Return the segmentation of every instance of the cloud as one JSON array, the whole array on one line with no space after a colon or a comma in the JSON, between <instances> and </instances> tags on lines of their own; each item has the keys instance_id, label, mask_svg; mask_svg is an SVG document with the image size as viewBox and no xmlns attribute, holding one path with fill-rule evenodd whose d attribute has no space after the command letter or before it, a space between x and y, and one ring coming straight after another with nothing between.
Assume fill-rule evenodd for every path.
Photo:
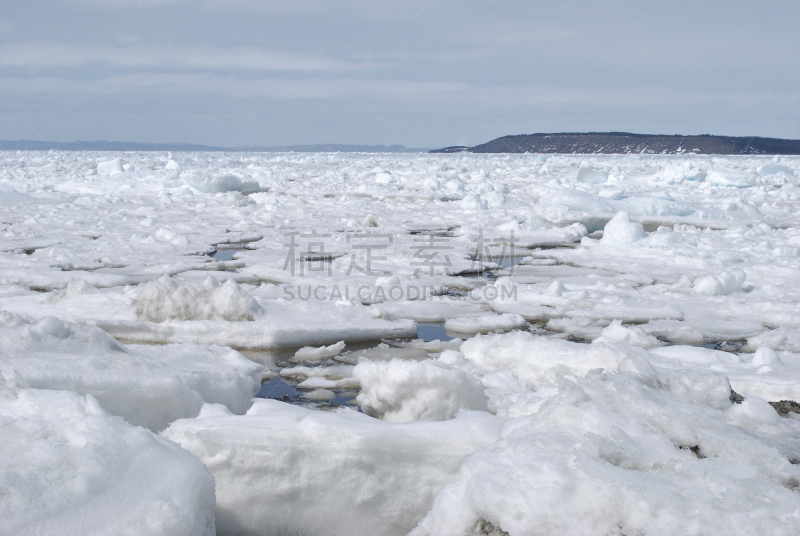
<instances>
[{"instance_id":1,"label":"cloud","mask_svg":"<svg viewBox=\"0 0 800 536\"><path fill-rule=\"evenodd\" d=\"M450 38L456 42L501 46L515 46L552 41L565 41L581 37L581 29L574 26L568 26L555 21L529 20L504 20L502 21L483 21L465 22L453 27L449 33Z\"/></svg>"},{"instance_id":2,"label":"cloud","mask_svg":"<svg viewBox=\"0 0 800 536\"><path fill-rule=\"evenodd\" d=\"M453 62L479 59L483 59L495 56L496 52L490 49L483 48L481 49L473 49L469 50L451 49L434 53L422 54L421 56L434 61L445 62Z\"/></svg>"},{"instance_id":3,"label":"cloud","mask_svg":"<svg viewBox=\"0 0 800 536\"><path fill-rule=\"evenodd\" d=\"M382 102L451 104L485 110L528 111L532 109L551 109L560 103L559 110L597 107L619 109L646 109L653 106L685 108L697 112L696 104L705 109L775 106L786 102L789 94L767 91L697 91L686 94L665 86L645 86L610 88L584 88L571 91L567 88L552 85L484 86L469 83L422 80L418 81L364 78L354 81L350 78L273 78L245 79L232 76L214 76L214 83L203 73L168 73L140 72L129 78L118 92L172 95L198 95L219 93L218 85L230 96L237 99L263 98L288 101L307 100L331 100L345 90L340 97ZM105 96L126 78L121 74L94 80L77 80L59 77L0 77L0 89L15 94L51 93Z\"/></svg>"},{"instance_id":4,"label":"cloud","mask_svg":"<svg viewBox=\"0 0 800 536\"><path fill-rule=\"evenodd\" d=\"M138 9L136 4L145 10L155 8L168 7L180 5L192 9L202 3L201 9L261 11L274 12L306 12L325 8L327 3L323 0L193 0L135 0L135 4L132 0L61 0L62 3L74 7L113 9Z\"/></svg>"},{"instance_id":5,"label":"cloud","mask_svg":"<svg viewBox=\"0 0 800 536\"><path fill-rule=\"evenodd\" d=\"M0 65L8 67L76 67L94 64L102 64L120 67L136 67L147 57L146 67L176 68L181 69L195 68L192 59L205 69L221 69L237 71L347 71L362 68L361 64L347 62L319 55L298 52L274 51L250 46L226 48L209 45L182 47L186 54L170 43L165 44L148 58L155 47L134 46L118 47L72 44L40 41L15 43L0 45Z\"/></svg>"}]
</instances>

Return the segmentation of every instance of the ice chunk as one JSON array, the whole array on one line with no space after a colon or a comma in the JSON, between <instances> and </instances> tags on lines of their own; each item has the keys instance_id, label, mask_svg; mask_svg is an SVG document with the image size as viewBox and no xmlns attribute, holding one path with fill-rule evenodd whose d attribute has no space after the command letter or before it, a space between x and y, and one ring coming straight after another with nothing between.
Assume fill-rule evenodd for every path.
<instances>
[{"instance_id":1,"label":"ice chunk","mask_svg":"<svg viewBox=\"0 0 800 536\"><path fill-rule=\"evenodd\" d=\"M93 294L97 292L97 288L82 279L77 279L79 280L70 281L64 289L57 290L53 292L45 298L44 302L54 302L82 295Z\"/></svg>"},{"instance_id":2,"label":"ice chunk","mask_svg":"<svg viewBox=\"0 0 800 536\"><path fill-rule=\"evenodd\" d=\"M451 420L460 410L475 410L488 411L487 399L480 381L461 370L436 360L414 361L395 359L383 362L361 361L353 370L353 376L361 385L361 392L356 399L366 414L388 421L401 422L420 420Z\"/></svg>"},{"instance_id":3,"label":"ice chunk","mask_svg":"<svg viewBox=\"0 0 800 536\"><path fill-rule=\"evenodd\" d=\"M463 198L461 202L461 207L463 210L472 211L484 210L488 208L488 202L484 199L477 195L470 193Z\"/></svg>"},{"instance_id":4,"label":"ice chunk","mask_svg":"<svg viewBox=\"0 0 800 536\"><path fill-rule=\"evenodd\" d=\"M0 446L0 487L3 497L0 501L1 532L5 534L82 535L127 534L160 536L165 534L206 536L215 533L214 513L215 497L213 477L197 458L175 444L139 427L132 426L106 412L91 395L82 396L69 391L18 389L6 385L0 392L0 420L2 427Z\"/></svg>"},{"instance_id":5,"label":"ice chunk","mask_svg":"<svg viewBox=\"0 0 800 536\"><path fill-rule=\"evenodd\" d=\"M595 183L605 183L608 179L608 174L601 170L595 169L591 167L585 167L581 166L578 171L576 180L580 182L597 184Z\"/></svg>"},{"instance_id":6,"label":"ice chunk","mask_svg":"<svg viewBox=\"0 0 800 536\"><path fill-rule=\"evenodd\" d=\"M188 185L203 193L216 193L233 191L237 191L243 194L248 194L258 192L261 190L259 183L255 181L248 181L231 174L226 174L222 175L213 173L209 171L192 171L185 172L180 176Z\"/></svg>"},{"instance_id":7,"label":"ice chunk","mask_svg":"<svg viewBox=\"0 0 800 536\"><path fill-rule=\"evenodd\" d=\"M492 314L479 316L452 318L447 320L444 324L444 328L449 331L466 334L485 333L498 330L507 331L511 331L517 329L523 329L527 327L527 323L523 317L517 314Z\"/></svg>"},{"instance_id":8,"label":"ice chunk","mask_svg":"<svg viewBox=\"0 0 800 536\"><path fill-rule=\"evenodd\" d=\"M645 237L646 233L640 223L631 221L627 212L619 212L606 224L601 242L604 244L619 245L624 245L632 243Z\"/></svg>"},{"instance_id":9,"label":"ice chunk","mask_svg":"<svg viewBox=\"0 0 800 536\"><path fill-rule=\"evenodd\" d=\"M387 423L350 410L342 410L334 413L310 410L272 400L257 400L246 416L219 416L178 421L162 434L200 458L208 467L216 481L216 525L220 534L244 533L256 535L301 534L311 536L348 536L359 534L406 535L428 511L435 495L443 485L455 476L465 457L497 440L501 420L487 413L464 412L448 422Z\"/></svg>"},{"instance_id":10,"label":"ice chunk","mask_svg":"<svg viewBox=\"0 0 800 536\"><path fill-rule=\"evenodd\" d=\"M328 389L322 388L318 388L311 391L304 393L302 397L309 400L320 401L327 401L332 400L336 396L335 392Z\"/></svg>"},{"instance_id":11,"label":"ice chunk","mask_svg":"<svg viewBox=\"0 0 800 536\"><path fill-rule=\"evenodd\" d=\"M280 371L280 377L288 378L299 382L298 388L303 389L318 389L322 388L331 389L360 389L358 381L353 376L353 365L333 365L335 366L313 367L302 366L285 368Z\"/></svg>"},{"instance_id":12,"label":"ice chunk","mask_svg":"<svg viewBox=\"0 0 800 536\"><path fill-rule=\"evenodd\" d=\"M725 169L723 170L709 170L706 177L706 182L717 185L742 188L758 185L758 178L754 173L736 170Z\"/></svg>"},{"instance_id":13,"label":"ice chunk","mask_svg":"<svg viewBox=\"0 0 800 536\"><path fill-rule=\"evenodd\" d=\"M694 291L700 294L711 295L723 295L741 291L743 285L746 279L746 274L742 269L735 271L727 271L715 275L703 276L695 280L693 285Z\"/></svg>"},{"instance_id":14,"label":"ice chunk","mask_svg":"<svg viewBox=\"0 0 800 536\"><path fill-rule=\"evenodd\" d=\"M366 227L371 227L373 228L380 227L380 222L377 217L372 214L368 214L364 219L362 224Z\"/></svg>"},{"instance_id":15,"label":"ice chunk","mask_svg":"<svg viewBox=\"0 0 800 536\"><path fill-rule=\"evenodd\" d=\"M790 175L794 175L794 170L786 166L778 164L766 164L757 168L758 175L762 176L766 176L781 173L786 173Z\"/></svg>"},{"instance_id":16,"label":"ice chunk","mask_svg":"<svg viewBox=\"0 0 800 536\"><path fill-rule=\"evenodd\" d=\"M157 280L147 283L134 299L137 313L140 319L152 322L163 322L167 320L224 320L237 322L244 321L251 321L263 312L261 306L233 280L229 279L222 284L209 275L203 282L178 283L169 277L165 276Z\"/></svg>"},{"instance_id":17,"label":"ice chunk","mask_svg":"<svg viewBox=\"0 0 800 536\"><path fill-rule=\"evenodd\" d=\"M593 342L604 342L613 341L622 343L647 349L657 347L665 344L646 332L642 328L635 326L623 326L621 320L615 320L610 325L603 329L600 337Z\"/></svg>"},{"instance_id":18,"label":"ice chunk","mask_svg":"<svg viewBox=\"0 0 800 536\"><path fill-rule=\"evenodd\" d=\"M304 347L297 350L291 360L295 362L319 362L324 361L341 353L345 347L345 341L341 341L330 346L316 347Z\"/></svg>"},{"instance_id":19,"label":"ice chunk","mask_svg":"<svg viewBox=\"0 0 800 536\"><path fill-rule=\"evenodd\" d=\"M105 409L133 424L146 427L156 431L162 429L173 420L197 415L204 402L222 403L235 413L244 413L250 406L252 397L260 386L263 366L248 360L239 353L228 348L188 344L159 346L124 347L98 328L66 323L54 317L46 317L37 323L30 323L21 318L17 326L4 328L0 334L0 370L6 375L16 374L30 386L43 389L66 389L95 396Z\"/></svg>"},{"instance_id":20,"label":"ice chunk","mask_svg":"<svg viewBox=\"0 0 800 536\"><path fill-rule=\"evenodd\" d=\"M124 172L120 158L117 158L112 160L97 163L97 174L101 176L108 176L113 175Z\"/></svg>"},{"instance_id":21,"label":"ice chunk","mask_svg":"<svg viewBox=\"0 0 800 536\"><path fill-rule=\"evenodd\" d=\"M543 385L555 385L557 376L585 375L589 370L601 368L616 370L621 360L643 350L623 345L603 343L589 345L559 340L555 340L525 332L513 332L501 335L485 336L479 335L462 343L461 350L467 358L474 363L483 374L509 370L534 390Z\"/></svg>"},{"instance_id":22,"label":"ice chunk","mask_svg":"<svg viewBox=\"0 0 800 536\"><path fill-rule=\"evenodd\" d=\"M755 353L751 362L751 366L755 368L760 368L761 366L778 367L784 365L776 352L772 349L768 347L759 347Z\"/></svg>"},{"instance_id":23,"label":"ice chunk","mask_svg":"<svg viewBox=\"0 0 800 536\"><path fill-rule=\"evenodd\" d=\"M457 479L441 490L430 512L412 532L412 536L458 536L475 533L488 522L498 534L533 534L545 528L547 534L683 534L712 535L726 533L753 534L788 534L800 531L800 518L791 514L799 509L800 467L789 460L800 460L800 446L796 439L800 422L774 417L768 425L765 403L752 408L735 406L725 410L687 403L660 388L641 384L633 375L592 373L585 379L559 381L559 395L543 404L538 413L509 421L503 428L503 440L469 457L462 466ZM766 433L743 429L736 424L745 421Z\"/></svg>"}]
</instances>

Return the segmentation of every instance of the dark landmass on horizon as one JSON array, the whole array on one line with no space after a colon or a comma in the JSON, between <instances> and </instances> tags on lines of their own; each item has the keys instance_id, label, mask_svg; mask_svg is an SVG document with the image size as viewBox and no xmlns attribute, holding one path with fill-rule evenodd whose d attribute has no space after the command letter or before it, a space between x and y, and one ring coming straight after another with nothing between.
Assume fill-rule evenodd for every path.
<instances>
[{"instance_id":1,"label":"dark landmass on horizon","mask_svg":"<svg viewBox=\"0 0 800 536\"><path fill-rule=\"evenodd\" d=\"M585 133L547 133L505 136L473 147L455 146L430 151L433 153L550 153L573 154L708 154L731 155L800 155L800 140L793 140L776 138L719 136L715 135L658 135L615 132Z\"/></svg>"},{"instance_id":2,"label":"dark landmass on horizon","mask_svg":"<svg viewBox=\"0 0 800 536\"><path fill-rule=\"evenodd\" d=\"M259 146L227 147L222 147L183 143L151 143L129 142L89 141L78 141L61 143L29 140L10 141L0 140L0 150L19 150L42 151L50 150L71 151L133 151L212 152L356 152L379 153L426 153L430 149L421 149L407 148L402 145L366 145L324 144L263 147Z\"/></svg>"}]
</instances>

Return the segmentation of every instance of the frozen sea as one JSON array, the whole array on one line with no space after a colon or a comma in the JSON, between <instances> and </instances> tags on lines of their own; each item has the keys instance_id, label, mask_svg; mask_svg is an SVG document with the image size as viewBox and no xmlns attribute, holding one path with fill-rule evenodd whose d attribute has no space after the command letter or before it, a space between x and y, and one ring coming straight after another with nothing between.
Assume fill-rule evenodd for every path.
<instances>
[{"instance_id":1,"label":"frozen sea","mask_svg":"<svg viewBox=\"0 0 800 536\"><path fill-rule=\"evenodd\" d=\"M800 527L800 157L665 155L564 155L55 152L0 152L0 534L443 535L799 534Z\"/></svg>"}]
</instances>

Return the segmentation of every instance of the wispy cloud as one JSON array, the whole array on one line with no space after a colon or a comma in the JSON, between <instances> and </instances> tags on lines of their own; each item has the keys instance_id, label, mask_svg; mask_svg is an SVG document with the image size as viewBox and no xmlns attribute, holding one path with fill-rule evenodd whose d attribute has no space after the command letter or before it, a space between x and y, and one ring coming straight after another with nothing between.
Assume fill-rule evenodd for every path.
<instances>
[{"instance_id":1,"label":"wispy cloud","mask_svg":"<svg viewBox=\"0 0 800 536\"><path fill-rule=\"evenodd\" d=\"M457 97L480 109L524 112L528 106L535 107L557 103L569 89L552 85L488 86L460 82L362 79L349 87L343 98L355 97L384 102L448 103ZM338 94L351 80L347 78L272 78L246 79L229 76L216 79L226 92L237 98L263 98L281 100L327 100ZM643 108L654 105L677 106L686 101L683 94L666 86L638 86L621 88L585 88L573 91L564 102L577 106L606 106ZM47 93L103 95L120 82L122 76L117 75L94 80L76 80L58 77L0 77L0 89L17 94ZM218 88L201 73L150 73L135 74L121 90L121 94L134 94L145 89L150 94L180 95L218 93ZM766 91L730 91L718 92L696 91L689 93L693 99L704 104L718 106L730 105L741 106L756 103L783 103L787 97L786 93Z\"/></svg>"},{"instance_id":2,"label":"wispy cloud","mask_svg":"<svg viewBox=\"0 0 800 536\"><path fill-rule=\"evenodd\" d=\"M101 45L80 45L52 42L21 42L0 45L0 65L11 67L75 67L96 64L103 64L121 67L135 67L151 52L152 47L140 46L116 47ZM250 46L225 48L209 45L182 47L201 66L208 69L223 69L239 71L347 71L362 68L360 64L308 53L267 50ZM195 68L181 51L174 47L164 46L148 60L146 67Z\"/></svg>"},{"instance_id":3,"label":"wispy cloud","mask_svg":"<svg viewBox=\"0 0 800 536\"><path fill-rule=\"evenodd\" d=\"M242 10L276 12L304 12L323 9L332 3L324 0L207 0L203 8L208 9ZM67 4L73 7L80 7L96 9L139 9L129 0L60 0L62 4ZM149 8L153 9L176 6L194 6L201 0L137 0L138 4L144 8Z\"/></svg>"}]
</instances>

